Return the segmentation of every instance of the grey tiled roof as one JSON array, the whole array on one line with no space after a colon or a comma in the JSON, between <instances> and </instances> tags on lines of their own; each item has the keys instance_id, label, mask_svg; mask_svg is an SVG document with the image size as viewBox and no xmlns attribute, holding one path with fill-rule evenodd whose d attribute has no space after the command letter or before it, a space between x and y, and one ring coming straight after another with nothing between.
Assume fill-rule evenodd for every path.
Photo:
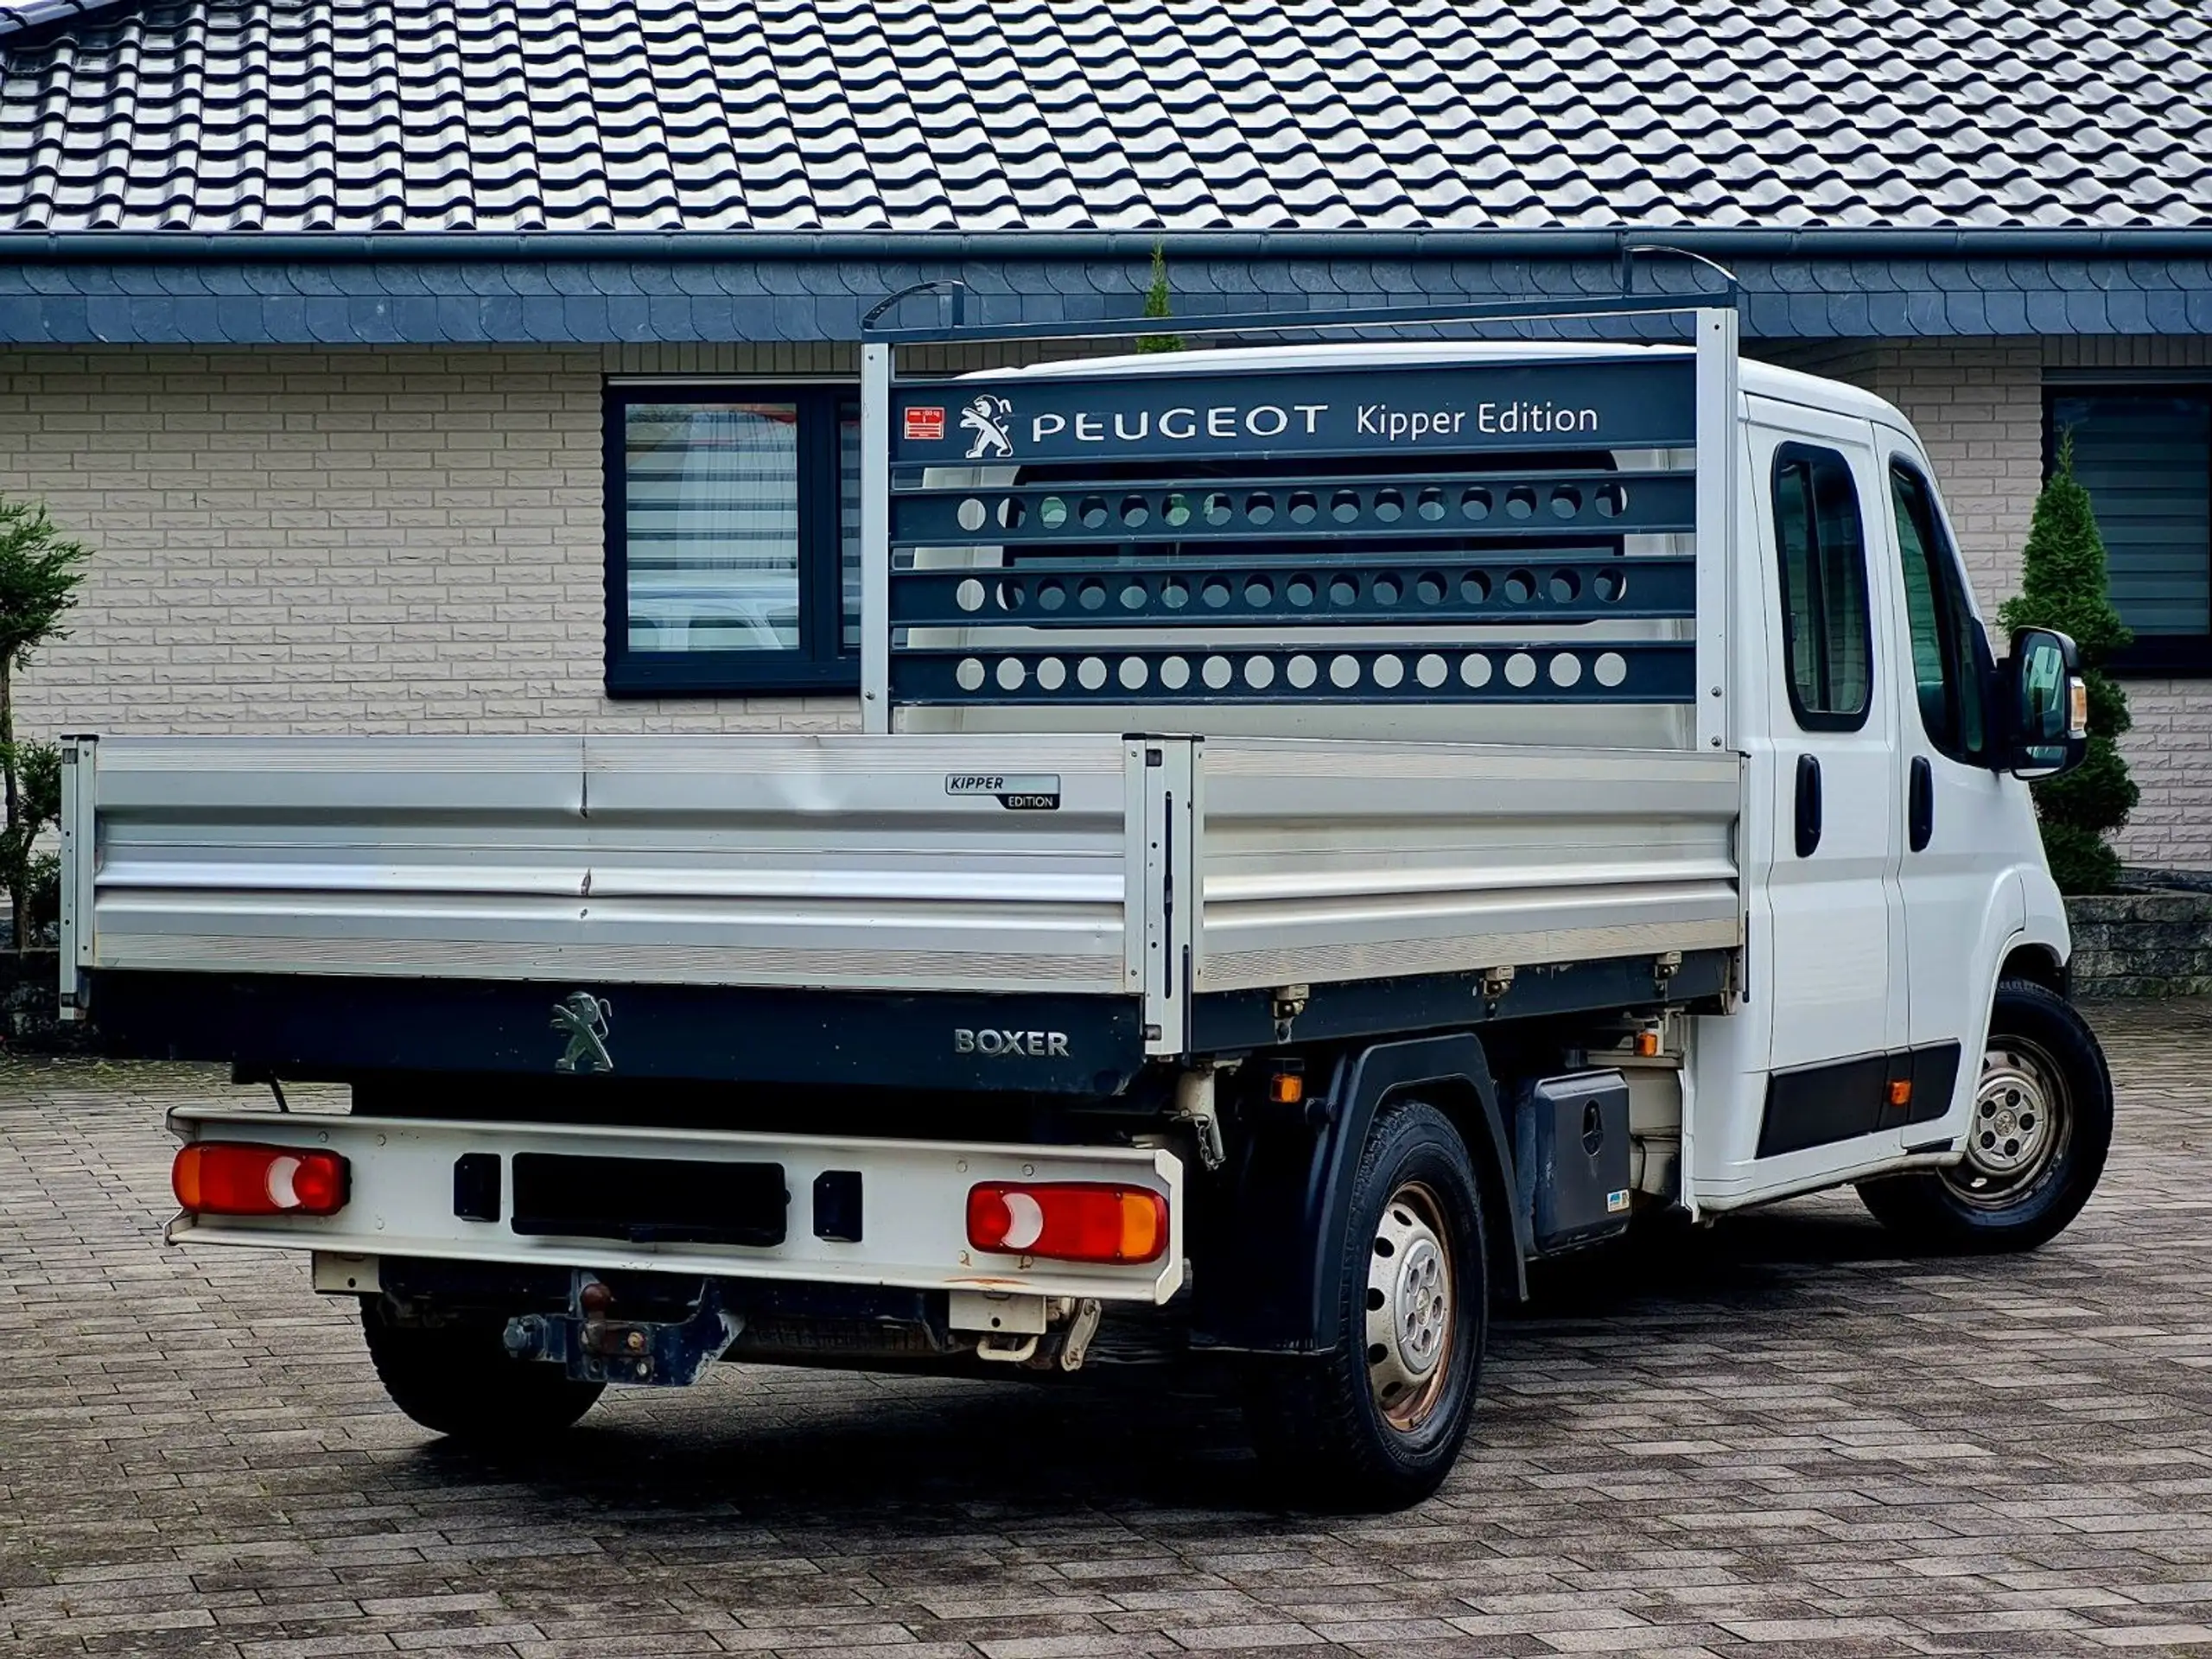
<instances>
[{"instance_id":1,"label":"grey tiled roof","mask_svg":"<svg viewBox=\"0 0 2212 1659\"><path fill-rule=\"evenodd\" d=\"M2212 224L2212 24L2190 0L0 0L0 230L556 231L1460 230L1616 226L2194 226Z\"/></svg>"},{"instance_id":2,"label":"grey tiled roof","mask_svg":"<svg viewBox=\"0 0 2212 1659\"><path fill-rule=\"evenodd\" d=\"M0 3L0 41L50 25L73 21L91 13L110 10L129 0L11 0L7 3Z\"/></svg>"}]
</instances>

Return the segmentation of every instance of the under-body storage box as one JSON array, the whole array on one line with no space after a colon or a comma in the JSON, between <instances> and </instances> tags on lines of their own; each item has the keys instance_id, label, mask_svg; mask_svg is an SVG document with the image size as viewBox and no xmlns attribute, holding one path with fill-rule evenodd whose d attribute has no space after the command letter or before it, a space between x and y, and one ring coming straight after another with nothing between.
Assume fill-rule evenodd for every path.
<instances>
[{"instance_id":1,"label":"under-body storage box","mask_svg":"<svg viewBox=\"0 0 2212 1659\"><path fill-rule=\"evenodd\" d=\"M1516 1166L1520 1173L1522 1201L1532 1218L1535 1244L1541 1252L1607 1237L1626 1227L1630 1206L1630 1096L1625 1080L1618 1071L1598 1071L1540 1079L1529 1085L1518 1103Z\"/></svg>"}]
</instances>

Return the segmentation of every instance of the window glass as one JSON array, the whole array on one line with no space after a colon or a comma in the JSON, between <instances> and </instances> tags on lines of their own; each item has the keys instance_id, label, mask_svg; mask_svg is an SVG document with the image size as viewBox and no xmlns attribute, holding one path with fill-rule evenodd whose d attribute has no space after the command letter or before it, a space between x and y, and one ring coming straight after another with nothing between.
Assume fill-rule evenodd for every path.
<instances>
[{"instance_id":1,"label":"window glass","mask_svg":"<svg viewBox=\"0 0 2212 1659\"><path fill-rule=\"evenodd\" d=\"M861 423L857 405L842 405L838 418L839 530L842 648L849 653L860 651L861 595L860 486Z\"/></svg>"},{"instance_id":2,"label":"window glass","mask_svg":"<svg viewBox=\"0 0 2212 1659\"><path fill-rule=\"evenodd\" d=\"M2053 394L2049 406L2054 454L2058 436L2071 434L2075 475L2089 492L2108 556L2109 594L2123 620L2145 640L2212 634L2212 396L2195 390L2144 390L2140 391Z\"/></svg>"},{"instance_id":3,"label":"window glass","mask_svg":"<svg viewBox=\"0 0 2212 1659\"><path fill-rule=\"evenodd\" d=\"M1915 683L1924 729L1939 751L1964 762L1977 761L1986 749L1984 673L1988 651L1928 483L1916 469L1900 461L1891 465L1891 482L1911 646Z\"/></svg>"},{"instance_id":4,"label":"window glass","mask_svg":"<svg viewBox=\"0 0 2212 1659\"><path fill-rule=\"evenodd\" d=\"M795 651L799 648L798 411L795 404L734 402L715 404L638 404L626 409L625 419L627 617L629 649L651 652Z\"/></svg>"},{"instance_id":5,"label":"window glass","mask_svg":"<svg viewBox=\"0 0 2212 1659\"><path fill-rule=\"evenodd\" d=\"M1786 679L1798 725L1806 729L1855 729L1864 724L1871 698L1872 674L1863 523L1848 462L1835 451L1791 443L1777 451L1772 490L1780 580Z\"/></svg>"},{"instance_id":6,"label":"window glass","mask_svg":"<svg viewBox=\"0 0 2212 1659\"><path fill-rule=\"evenodd\" d=\"M843 689L858 683L858 420L850 390L838 387L626 386L610 385L606 407L607 572L607 689L617 696Z\"/></svg>"}]
</instances>

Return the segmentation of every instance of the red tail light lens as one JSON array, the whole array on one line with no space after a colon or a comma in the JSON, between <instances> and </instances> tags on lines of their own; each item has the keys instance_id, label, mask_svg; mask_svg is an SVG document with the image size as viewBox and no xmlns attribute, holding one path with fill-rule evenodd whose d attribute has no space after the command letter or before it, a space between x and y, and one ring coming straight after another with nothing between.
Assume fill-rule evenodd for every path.
<instances>
[{"instance_id":1,"label":"red tail light lens","mask_svg":"<svg viewBox=\"0 0 2212 1659\"><path fill-rule=\"evenodd\" d=\"M172 1169L173 1192L182 1209L199 1214L238 1216L296 1215L327 1216L340 1211L349 1198L347 1161L336 1153L256 1144L212 1141L190 1144L179 1152Z\"/></svg>"},{"instance_id":2,"label":"red tail light lens","mask_svg":"<svg viewBox=\"0 0 2212 1659\"><path fill-rule=\"evenodd\" d=\"M1146 1189L1089 1183L983 1184L972 1187L967 1203L967 1230L970 1244L979 1250L1081 1262L1140 1263L1156 1260L1166 1249L1168 1234L1166 1203L1161 1196Z\"/></svg>"}]
</instances>

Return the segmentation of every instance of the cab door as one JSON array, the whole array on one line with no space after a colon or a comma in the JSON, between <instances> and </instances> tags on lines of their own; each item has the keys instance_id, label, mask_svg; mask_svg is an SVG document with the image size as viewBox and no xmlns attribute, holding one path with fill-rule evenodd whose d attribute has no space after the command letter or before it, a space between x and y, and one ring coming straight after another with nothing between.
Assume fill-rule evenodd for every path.
<instances>
[{"instance_id":1,"label":"cab door","mask_svg":"<svg viewBox=\"0 0 2212 1659\"><path fill-rule=\"evenodd\" d=\"M1992 655L1925 461L1904 432L1877 427L1883 448L1885 526L1901 595L1889 648L1906 671L1898 676L1899 763L1904 787L1900 889L1904 931L1910 1097L1894 1109L1907 1147L1948 1141L1943 1123L1976 1073L1999 960L2012 934L2024 925L2024 899L2016 870L2037 854L2036 830L2026 797L1986 765L1989 746L1998 740L1987 700Z\"/></svg>"},{"instance_id":2,"label":"cab door","mask_svg":"<svg viewBox=\"0 0 2212 1659\"><path fill-rule=\"evenodd\" d=\"M1879 1158L1898 1144L1880 1119L1891 1053L1904 1039L1902 908L1897 881L1903 842L1903 806L1896 752L1897 712L1887 631L1892 594L1881 523L1885 492L1869 425L1790 406L1774 427L1756 423L1751 446L1753 485L1760 501L1770 623L1777 647L1768 653L1766 731L1752 767L1771 795L1764 868L1770 971L1752 976L1769 990L1768 1069L1753 1154L1754 1186L1787 1188Z\"/></svg>"}]
</instances>

